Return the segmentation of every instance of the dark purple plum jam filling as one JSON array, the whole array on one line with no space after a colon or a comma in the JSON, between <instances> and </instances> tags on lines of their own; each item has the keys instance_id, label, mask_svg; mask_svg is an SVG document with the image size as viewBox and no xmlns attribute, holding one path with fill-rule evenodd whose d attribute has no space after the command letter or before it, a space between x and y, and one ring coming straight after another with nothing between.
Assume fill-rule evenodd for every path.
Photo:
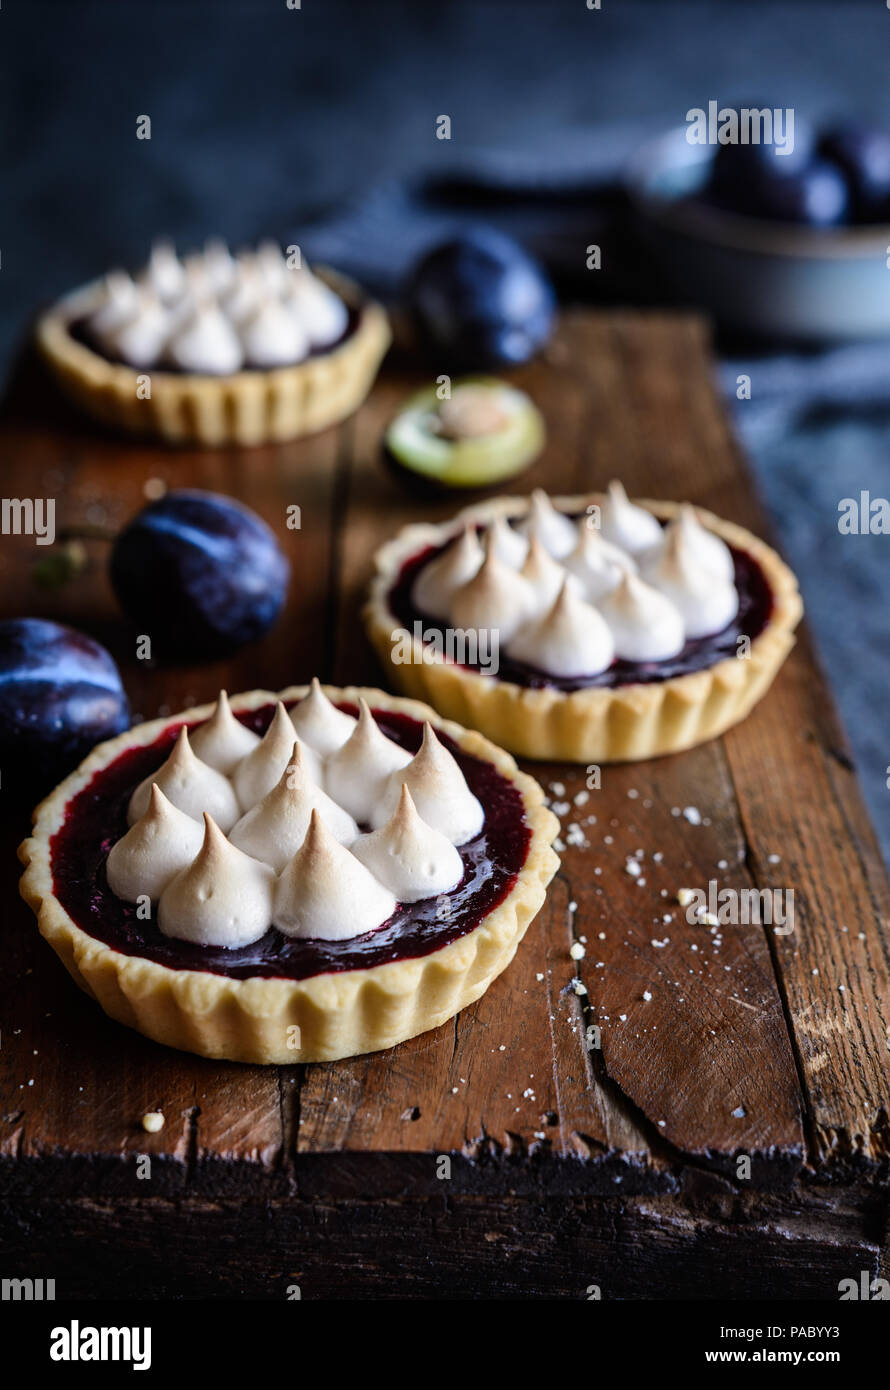
<instances>
[{"instance_id":1,"label":"dark purple plum jam filling","mask_svg":"<svg viewBox=\"0 0 890 1390\"><path fill-rule=\"evenodd\" d=\"M165 937L153 922L138 920L135 906L118 899L106 884L105 863L111 847L127 831L126 810L134 787L167 758L182 724L171 724L153 744L124 752L68 803L64 822L50 841L54 891L62 905L85 932L126 955L141 956L174 969L202 970L241 979L253 976L304 979L323 973L358 969L426 955L471 932L509 893L527 856L530 836L519 791L490 764L467 754L443 734L442 741L457 759L470 787L485 808L485 825L480 835L460 848L465 870L462 882L448 895L399 906L384 927L360 937L339 942L289 939L272 927L254 944L237 950L203 947ZM420 746L422 726L413 718L386 710L373 712L385 734L414 754ZM238 716L244 724L262 735L271 720L275 706L269 705ZM355 706L342 705L347 712L357 714Z\"/></svg>"},{"instance_id":2,"label":"dark purple plum jam filling","mask_svg":"<svg viewBox=\"0 0 890 1390\"><path fill-rule=\"evenodd\" d=\"M86 319L74 319L69 325L68 331L73 339L116 365L131 366L120 358L108 352L105 347L99 345L91 333ZM347 341L355 333L360 315L355 308L347 305L349 317L345 329L339 338L323 348L313 349L303 361L330 353ZM175 365L166 362L158 365L157 370L173 375L183 375L183 370ZM246 372L265 370L245 366L238 370Z\"/></svg>"},{"instance_id":3,"label":"dark purple plum jam filling","mask_svg":"<svg viewBox=\"0 0 890 1390\"><path fill-rule=\"evenodd\" d=\"M756 559L746 551L730 546L735 570L735 583L739 597L739 610L733 621L717 634L687 641L681 652L669 661L643 663L616 659L606 670L595 676L580 675L565 677L553 676L525 663L512 659L503 651L499 655L497 679L533 689L549 688L567 692L588 688L612 689L634 683L650 684L707 669L722 659L737 656L739 637L755 638L765 629L772 611L773 599L768 581ZM389 594L390 609L397 620L408 632L413 632L415 623L421 623L424 632L442 633L442 621L422 611L412 601L412 590L417 574L446 548L447 542L441 546L430 547L407 560Z\"/></svg>"}]
</instances>

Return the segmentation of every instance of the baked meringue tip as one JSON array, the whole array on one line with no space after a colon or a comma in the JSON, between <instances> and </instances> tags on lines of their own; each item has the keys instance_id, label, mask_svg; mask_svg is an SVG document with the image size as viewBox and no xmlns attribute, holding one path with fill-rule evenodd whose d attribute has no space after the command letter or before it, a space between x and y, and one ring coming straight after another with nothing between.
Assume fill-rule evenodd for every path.
<instances>
[{"instance_id":1,"label":"baked meringue tip","mask_svg":"<svg viewBox=\"0 0 890 1390\"><path fill-rule=\"evenodd\" d=\"M477 572L453 592L450 608L450 618L456 627L466 630L483 631L498 631L500 640L508 641L524 620L532 606L532 593L529 585L522 575L503 560L495 540L489 531L485 543L483 560Z\"/></svg>"},{"instance_id":2,"label":"baked meringue tip","mask_svg":"<svg viewBox=\"0 0 890 1390\"><path fill-rule=\"evenodd\" d=\"M455 845L463 844L480 832L484 822L484 812L480 802L471 791L457 761L441 742L430 723L425 721L420 749L404 768L393 772L389 777L384 793L371 810L370 823L377 830L387 822L398 804L403 783L407 783L419 815L429 825L438 830Z\"/></svg>"},{"instance_id":3,"label":"baked meringue tip","mask_svg":"<svg viewBox=\"0 0 890 1390\"><path fill-rule=\"evenodd\" d=\"M570 552L575 543L575 527L572 520L553 505L551 498L542 488L535 488L531 495L529 511L522 527L529 538L536 535L550 554L556 559L560 559Z\"/></svg>"},{"instance_id":4,"label":"baked meringue tip","mask_svg":"<svg viewBox=\"0 0 890 1390\"><path fill-rule=\"evenodd\" d=\"M566 575L550 608L530 624L520 630L509 647L510 655L553 676L597 675L611 664L615 653L613 639L608 625L600 613L583 599L572 576Z\"/></svg>"},{"instance_id":5,"label":"baked meringue tip","mask_svg":"<svg viewBox=\"0 0 890 1390\"><path fill-rule=\"evenodd\" d=\"M202 826L170 802L154 781L150 788L148 805L143 815L111 849L106 862L106 874L111 891L124 901L135 902L141 897L147 897L153 902L157 901L174 875L187 866L199 851L203 838Z\"/></svg>"},{"instance_id":6,"label":"baked meringue tip","mask_svg":"<svg viewBox=\"0 0 890 1390\"><path fill-rule=\"evenodd\" d=\"M456 590L477 574L484 560L484 551L474 526L468 522L458 535L452 538L436 558L420 569L412 588L412 599L421 610L437 618L448 618L450 602Z\"/></svg>"},{"instance_id":7,"label":"baked meringue tip","mask_svg":"<svg viewBox=\"0 0 890 1390\"><path fill-rule=\"evenodd\" d=\"M682 616L687 636L694 639L720 632L737 615L739 601L734 582L724 573L705 567L701 559L699 537L679 524L666 535L663 545L647 572L650 582L673 603Z\"/></svg>"},{"instance_id":8,"label":"baked meringue tip","mask_svg":"<svg viewBox=\"0 0 890 1390\"><path fill-rule=\"evenodd\" d=\"M190 737L191 747L200 759L228 777L242 758L261 742L258 734L243 725L233 712L225 690L220 690L211 715L204 723L194 728Z\"/></svg>"},{"instance_id":9,"label":"baked meringue tip","mask_svg":"<svg viewBox=\"0 0 890 1390\"><path fill-rule=\"evenodd\" d=\"M355 729L356 719L338 708L331 702L317 678L313 678L308 693L290 711L289 718L299 738L322 758L328 757L345 743Z\"/></svg>"},{"instance_id":10,"label":"baked meringue tip","mask_svg":"<svg viewBox=\"0 0 890 1390\"><path fill-rule=\"evenodd\" d=\"M601 515L601 529L606 539L634 556L641 554L661 541L662 529L656 517L650 512L629 499L623 484L614 478L608 485Z\"/></svg>"},{"instance_id":11,"label":"baked meringue tip","mask_svg":"<svg viewBox=\"0 0 890 1390\"><path fill-rule=\"evenodd\" d=\"M248 810L262 800L265 795L274 788L289 765L294 764L298 737L291 719L283 703L279 701L272 719L260 742L238 763L232 775L232 782L243 812ZM321 759L314 750L303 744L295 760L313 781L317 782L321 776Z\"/></svg>"},{"instance_id":12,"label":"baked meringue tip","mask_svg":"<svg viewBox=\"0 0 890 1390\"><path fill-rule=\"evenodd\" d=\"M275 786L235 824L230 835L231 842L246 853L270 865L277 874L281 872L303 843L313 815L319 814L330 832L339 843L350 845L359 835L357 824L346 808L334 801L306 775L300 748L297 744L294 761L287 766Z\"/></svg>"},{"instance_id":13,"label":"baked meringue tip","mask_svg":"<svg viewBox=\"0 0 890 1390\"><path fill-rule=\"evenodd\" d=\"M152 782L156 782L170 802L195 820L199 820L202 810L210 809L225 830L229 830L238 817L237 800L231 784L225 776L199 758L191 747L187 727L183 725L166 760L159 769L142 781L132 794L128 808L128 823L132 825L141 818L150 802Z\"/></svg>"},{"instance_id":14,"label":"baked meringue tip","mask_svg":"<svg viewBox=\"0 0 890 1390\"><path fill-rule=\"evenodd\" d=\"M246 854L230 842L212 816L205 810L203 843L193 861L173 877L161 896L158 911L158 924L162 934L198 944L233 949L250 944L264 935L271 922L272 897L275 878L272 868Z\"/></svg>"},{"instance_id":15,"label":"baked meringue tip","mask_svg":"<svg viewBox=\"0 0 890 1390\"><path fill-rule=\"evenodd\" d=\"M362 935L383 925L391 916L397 905L394 895L348 850L333 837L318 810L313 810L303 843L281 873L276 883L273 910L273 923L284 934L291 937L340 940Z\"/></svg>"},{"instance_id":16,"label":"baked meringue tip","mask_svg":"<svg viewBox=\"0 0 890 1390\"><path fill-rule=\"evenodd\" d=\"M666 595L643 580L640 576L626 572L617 588L601 600L599 609L612 632L616 655L623 660L647 662L666 660L679 654L685 644L686 633L682 615Z\"/></svg>"},{"instance_id":17,"label":"baked meringue tip","mask_svg":"<svg viewBox=\"0 0 890 1390\"><path fill-rule=\"evenodd\" d=\"M460 854L448 838L429 824L419 815L408 787L403 782L397 806L383 826L359 838L352 848L353 854L388 888L400 902L414 902L453 890L463 877L464 867Z\"/></svg>"},{"instance_id":18,"label":"baked meringue tip","mask_svg":"<svg viewBox=\"0 0 890 1390\"><path fill-rule=\"evenodd\" d=\"M492 550L496 552L499 559L508 568L517 570L524 562L528 547L528 542L522 532L511 526L503 513L498 513L487 525L483 534L482 546L487 555Z\"/></svg>"},{"instance_id":19,"label":"baked meringue tip","mask_svg":"<svg viewBox=\"0 0 890 1390\"><path fill-rule=\"evenodd\" d=\"M360 714L349 739L328 758L324 772L324 781L327 792L360 824L368 823L375 807L384 793L388 779L392 773L411 763L411 755L386 735L376 722L366 700L359 696Z\"/></svg>"}]
</instances>

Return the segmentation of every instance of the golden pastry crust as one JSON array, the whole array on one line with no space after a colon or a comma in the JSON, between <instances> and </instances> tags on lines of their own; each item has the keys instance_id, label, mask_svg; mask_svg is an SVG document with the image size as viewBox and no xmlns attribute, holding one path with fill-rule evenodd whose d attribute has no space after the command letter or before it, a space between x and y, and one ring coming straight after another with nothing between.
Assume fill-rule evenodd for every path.
<instances>
[{"instance_id":1,"label":"golden pastry crust","mask_svg":"<svg viewBox=\"0 0 890 1390\"><path fill-rule=\"evenodd\" d=\"M426 956L299 980L254 977L238 980L204 971L178 970L144 958L122 954L78 927L54 893L50 841L63 822L67 804L95 775L128 748L152 743L171 724L208 718L214 706L207 705L143 724L99 746L35 811L33 833L20 847L19 856L26 868L19 890L37 915L39 928L79 986L99 1003L109 1016L159 1042L210 1057L265 1064L330 1061L387 1048L438 1026L483 994L495 977L509 964L527 928L545 900L547 887L560 862L552 847L559 822L545 806L540 785L518 770L512 757L477 734L438 717L429 707L372 689L324 687L332 700L355 703L362 695L374 709L395 710L421 721L428 719L472 755L489 762L520 791L531 836L526 861L506 898L472 931ZM302 698L309 689L291 686L278 695L260 690L229 699L234 711Z\"/></svg>"},{"instance_id":2,"label":"golden pastry crust","mask_svg":"<svg viewBox=\"0 0 890 1390\"><path fill-rule=\"evenodd\" d=\"M500 497L463 509L451 523L410 525L377 552L375 574L364 613L367 630L378 655L403 693L430 702L442 715L475 729L515 754L532 759L598 764L644 759L685 750L716 736L742 720L767 690L792 647L803 607L795 576L777 553L747 530L696 507L697 518L729 544L752 555L767 578L773 597L773 609L766 627L752 642L748 656L722 659L709 668L654 683L563 692L556 689L532 689L475 672L446 660L444 656L410 636L412 661L393 661L393 633L404 632L391 609L388 596L405 562L429 545L438 545L467 521L486 522L498 515L519 516L528 510L529 498ZM601 493L551 498L556 507L576 514L604 500ZM642 499L633 499L661 519L668 520L680 515L680 504Z\"/></svg>"},{"instance_id":3,"label":"golden pastry crust","mask_svg":"<svg viewBox=\"0 0 890 1390\"><path fill-rule=\"evenodd\" d=\"M365 297L356 283L324 267L316 272L359 316L353 332L337 347L295 365L266 370L249 370L221 376L165 372L161 367L140 371L111 361L73 337L69 326L96 307L102 285L96 281L62 299L38 320L36 343L68 397L87 413L103 423L135 434L156 436L171 444L216 447L223 445L253 446L315 433L348 417L365 399L392 338L384 308ZM139 382L149 376L151 381L151 398L140 399Z\"/></svg>"}]
</instances>

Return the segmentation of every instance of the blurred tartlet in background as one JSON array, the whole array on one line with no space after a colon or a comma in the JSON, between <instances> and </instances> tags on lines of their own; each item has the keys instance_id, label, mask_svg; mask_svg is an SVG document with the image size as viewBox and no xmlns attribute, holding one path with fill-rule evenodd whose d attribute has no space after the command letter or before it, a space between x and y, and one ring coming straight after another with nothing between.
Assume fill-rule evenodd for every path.
<instances>
[{"instance_id":1,"label":"blurred tartlet in background","mask_svg":"<svg viewBox=\"0 0 890 1390\"><path fill-rule=\"evenodd\" d=\"M294 246L286 257L274 242L233 257L223 242L210 242L202 252L179 260L170 244L157 243L147 265L134 277L119 270L64 297L40 318L37 327L38 346L68 396L94 418L131 433L153 435L173 444L256 445L317 432L347 417L366 397L391 338L384 308L367 297L355 283L327 268L309 269Z\"/></svg>"}]
</instances>

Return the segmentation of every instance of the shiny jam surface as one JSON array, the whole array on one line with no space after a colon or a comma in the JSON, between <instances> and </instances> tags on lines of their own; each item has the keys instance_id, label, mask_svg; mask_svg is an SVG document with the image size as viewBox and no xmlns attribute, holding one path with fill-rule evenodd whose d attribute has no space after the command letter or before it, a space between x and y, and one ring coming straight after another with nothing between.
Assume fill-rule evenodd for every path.
<instances>
[{"instance_id":1,"label":"shiny jam surface","mask_svg":"<svg viewBox=\"0 0 890 1390\"><path fill-rule=\"evenodd\" d=\"M765 629L772 611L773 599L769 584L757 560L746 551L730 547L735 569L734 579L739 598L739 610L734 620L717 634L689 640L677 656L665 661L644 663L617 659L599 675L556 677L500 652L497 679L530 688L549 688L567 692L588 688L615 688L635 683L650 684L709 668L724 658L737 656L739 637L755 638ZM419 622L425 633L442 633L442 621L423 612L413 603L411 593L417 574L446 548L448 542L438 547L430 547L407 560L389 594L390 609L400 624L411 633Z\"/></svg>"},{"instance_id":2,"label":"shiny jam surface","mask_svg":"<svg viewBox=\"0 0 890 1390\"><path fill-rule=\"evenodd\" d=\"M467 754L444 735L439 736L458 761L469 786L485 808L485 825L480 835L459 849L465 868L463 880L450 894L399 906L385 925L375 931L346 941L290 940L272 927L254 944L237 950L198 946L163 936L152 921L137 920L136 907L117 898L106 883L105 864L110 847L127 832L126 810L134 787L166 760L182 724L173 723L150 745L123 752L67 804L64 823L50 841L54 892L79 928L124 954L140 956L175 969L203 970L240 979L253 976L304 979L318 974L364 968L429 954L472 931L509 893L527 856L530 836L519 791L490 764ZM385 734L414 754L420 746L423 726L412 718L388 710L372 711ZM273 704L238 716L244 724L262 735L272 719ZM341 705L349 713L358 714L356 707Z\"/></svg>"}]
</instances>

